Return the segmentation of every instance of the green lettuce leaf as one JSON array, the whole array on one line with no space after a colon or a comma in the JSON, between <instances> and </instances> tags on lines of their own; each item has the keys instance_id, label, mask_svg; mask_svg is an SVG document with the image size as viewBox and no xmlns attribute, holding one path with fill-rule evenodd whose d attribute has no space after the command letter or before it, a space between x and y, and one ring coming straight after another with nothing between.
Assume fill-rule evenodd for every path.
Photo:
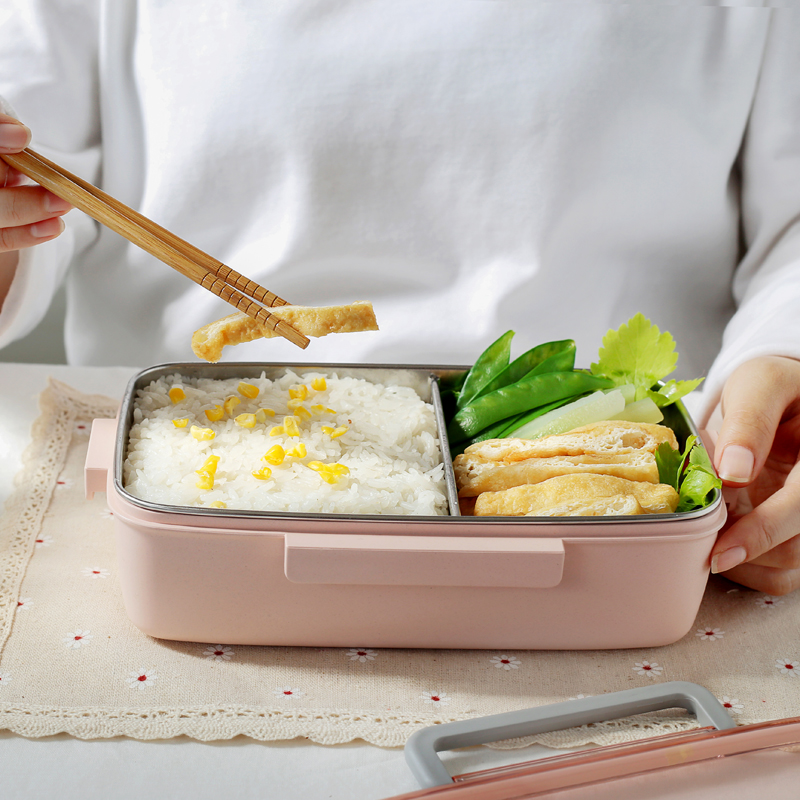
<instances>
[{"instance_id":1,"label":"green lettuce leaf","mask_svg":"<svg viewBox=\"0 0 800 800\"><path fill-rule=\"evenodd\" d=\"M679 485L678 478L680 474L684 458L684 454L679 450L673 449L668 442L662 442L655 451L655 457L659 474L659 483L670 485L678 491Z\"/></svg>"},{"instance_id":2,"label":"green lettuce leaf","mask_svg":"<svg viewBox=\"0 0 800 800\"><path fill-rule=\"evenodd\" d=\"M673 337L667 332L663 332L640 312L615 330L609 330L603 339L597 363L591 365L592 374L608 377L614 381L615 385L633 384L636 388L635 401L649 396L661 407L671 404L696 388L702 380L686 381L671 380L657 391L653 391L651 387L675 370L678 358Z\"/></svg>"},{"instance_id":3,"label":"green lettuce leaf","mask_svg":"<svg viewBox=\"0 0 800 800\"><path fill-rule=\"evenodd\" d=\"M651 398L660 407L670 405L696 389L702 382L705 378L697 378L699 379L677 381L673 379L667 382L656 391L648 390L645 395Z\"/></svg>"},{"instance_id":4,"label":"green lettuce leaf","mask_svg":"<svg viewBox=\"0 0 800 800\"><path fill-rule=\"evenodd\" d=\"M655 453L655 457L659 472L659 481L673 486L679 494L679 501L676 511L680 513L704 507L710 503L714 490L722 486L721 480L717 476L710 458L696 436L692 435L687 440L684 450L673 450L667 442L660 444Z\"/></svg>"},{"instance_id":5,"label":"green lettuce leaf","mask_svg":"<svg viewBox=\"0 0 800 800\"><path fill-rule=\"evenodd\" d=\"M679 501L676 511L680 513L707 506L715 489L721 487L721 481L713 474L704 469L692 466L684 472L679 491Z\"/></svg>"},{"instance_id":6,"label":"green lettuce leaf","mask_svg":"<svg viewBox=\"0 0 800 800\"><path fill-rule=\"evenodd\" d=\"M698 445L687 449L689 450L689 464L698 468L703 469L713 474L715 473L712 461L707 451L699 442L696 436L690 436L693 445L696 444ZM688 447L688 439L687 444Z\"/></svg>"}]
</instances>

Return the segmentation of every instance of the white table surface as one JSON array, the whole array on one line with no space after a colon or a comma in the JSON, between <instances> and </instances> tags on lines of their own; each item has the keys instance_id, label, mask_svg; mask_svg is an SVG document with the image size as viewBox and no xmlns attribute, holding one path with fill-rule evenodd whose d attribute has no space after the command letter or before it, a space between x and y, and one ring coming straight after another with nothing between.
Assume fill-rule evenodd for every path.
<instances>
[{"instance_id":1,"label":"white table surface","mask_svg":"<svg viewBox=\"0 0 800 800\"><path fill-rule=\"evenodd\" d=\"M154 742L121 739L85 741L62 735L30 740L4 731L0 733L0 796L12 800L94 800L128 800L186 798L193 800L268 798L276 800L379 800L419 789L405 763L402 750L379 748L361 742L331 746L316 745L304 740L263 743L244 738L204 744L184 737ZM37 398L51 376L85 393L121 397L130 377L138 370L126 368L92 368L30 364L0 363L0 503L5 503L21 465L21 457L30 440L30 426L39 414ZM443 756L452 774L472 771L487 766L513 763L554 753L540 746L510 753L479 748Z\"/></svg>"}]
</instances>

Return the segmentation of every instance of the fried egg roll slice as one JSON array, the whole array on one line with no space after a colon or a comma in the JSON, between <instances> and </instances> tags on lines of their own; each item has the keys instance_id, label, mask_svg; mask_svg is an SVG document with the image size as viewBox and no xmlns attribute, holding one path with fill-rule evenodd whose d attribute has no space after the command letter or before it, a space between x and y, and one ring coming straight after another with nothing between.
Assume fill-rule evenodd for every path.
<instances>
[{"instance_id":1,"label":"fried egg roll slice","mask_svg":"<svg viewBox=\"0 0 800 800\"><path fill-rule=\"evenodd\" d=\"M573 474L554 477L537 484L520 486L497 492L485 492L477 497L474 512L475 516L610 516L667 513L674 513L678 503L678 493L670 485L628 480L612 476L592 474Z\"/></svg>"}]
</instances>

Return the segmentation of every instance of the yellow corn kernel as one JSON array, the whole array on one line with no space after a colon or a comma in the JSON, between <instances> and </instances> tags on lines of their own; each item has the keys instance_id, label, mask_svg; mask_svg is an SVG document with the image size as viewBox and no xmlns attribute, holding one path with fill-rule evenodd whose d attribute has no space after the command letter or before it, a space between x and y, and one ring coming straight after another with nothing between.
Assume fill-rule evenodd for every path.
<instances>
[{"instance_id":1,"label":"yellow corn kernel","mask_svg":"<svg viewBox=\"0 0 800 800\"><path fill-rule=\"evenodd\" d=\"M274 426L269 432L269 436L276 436L281 435L285 433L283 426Z\"/></svg>"},{"instance_id":2,"label":"yellow corn kernel","mask_svg":"<svg viewBox=\"0 0 800 800\"><path fill-rule=\"evenodd\" d=\"M328 426L322 426L321 429L322 432L329 435L332 438L337 438L341 436L349 430L346 426L340 426L335 428Z\"/></svg>"},{"instance_id":3,"label":"yellow corn kernel","mask_svg":"<svg viewBox=\"0 0 800 800\"><path fill-rule=\"evenodd\" d=\"M287 435L291 437L299 437L300 434L299 429L299 418L295 416L288 416L284 418L284 430Z\"/></svg>"},{"instance_id":4,"label":"yellow corn kernel","mask_svg":"<svg viewBox=\"0 0 800 800\"><path fill-rule=\"evenodd\" d=\"M321 376L314 379L311 384L311 388L317 391L323 391L327 389L326 379Z\"/></svg>"},{"instance_id":5,"label":"yellow corn kernel","mask_svg":"<svg viewBox=\"0 0 800 800\"><path fill-rule=\"evenodd\" d=\"M251 413L245 413L239 415L235 417L235 423L240 426L246 428L253 428L256 423L256 415Z\"/></svg>"},{"instance_id":6,"label":"yellow corn kernel","mask_svg":"<svg viewBox=\"0 0 800 800\"><path fill-rule=\"evenodd\" d=\"M184 390L180 387L175 386L168 391L168 395L174 405L186 398Z\"/></svg>"},{"instance_id":7,"label":"yellow corn kernel","mask_svg":"<svg viewBox=\"0 0 800 800\"><path fill-rule=\"evenodd\" d=\"M299 398L294 398L287 401L287 407L292 411L302 406L304 400Z\"/></svg>"},{"instance_id":8,"label":"yellow corn kernel","mask_svg":"<svg viewBox=\"0 0 800 800\"><path fill-rule=\"evenodd\" d=\"M225 412L221 406L217 405L211 409L205 410L205 414L209 421L214 422L221 420Z\"/></svg>"},{"instance_id":9,"label":"yellow corn kernel","mask_svg":"<svg viewBox=\"0 0 800 800\"><path fill-rule=\"evenodd\" d=\"M299 442L292 450L286 452L286 456L289 457L304 458L307 454L307 450L305 445L303 442Z\"/></svg>"},{"instance_id":10,"label":"yellow corn kernel","mask_svg":"<svg viewBox=\"0 0 800 800\"><path fill-rule=\"evenodd\" d=\"M238 397L234 396L230 396L224 401L223 406L224 410L228 415L232 415L234 408L242 402Z\"/></svg>"},{"instance_id":11,"label":"yellow corn kernel","mask_svg":"<svg viewBox=\"0 0 800 800\"><path fill-rule=\"evenodd\" d=\"M316 414L321 414L325 412L325 408L323 405L319 404L315 404L310 407L312 412Z\"/></svg>"},{"instance_id":12,"label":"yellow corn kernel","mask_svg":"<svg viewBox=\"0 0 800 800\"><path fill-rule=\"evenodd\" d=\"M200 470L196 470L200 477L196 483L196 487L202 490L210 490L214 488L215 477L213 473Z\"/></svg>"},{"instance_id":13,"label":"yellow corn kernel","mask_svg":"<svg viewBox=\"0 0 800 800\"><path fill-rule=\"evenodd\" d=\"M305 400L308 396L308 389L306 385L300 385L289 388L289 394L290 398L295 399Z\"/></svg>"},{"instance_id":14,"label":"yellow corn kernel","mask_svg":"<svg viewBox=\"0 0 800 800\"><path fill-rule=\"evenodd\" d=\"M276 466L281 464L284 460L286 454L283 448L279 445L273 445L262 458L267 461L267 462Z\"/></svg>"},{"instance_id":15,"label":"yellow corn kernel","mask_svg":"<svg viewBox=\"0 0 800 800\"><path fill-rule=\"evenodd\" d=\"M341 476L332 471L326 467L325 469L319 471L320 477L326 482L330 484L334 484L341 480Z\"/></svg>"},{"instance_id":16,"label":"yellow corn kernel","mask_svg":"<svg viewBox=\"0 0 800 800\"><path fill-rule=\"evenodd\" d=\"M259 408L255 415L257 422L262 423L266 422L267 417L274 417L276 412L274 410L267 408Z\"/></svg>"},{"instance_id":17,"label":"yellow corn kernel","mask_svg":"<svg viewBox=\"0 0 800 800\"><path fill-rule=\"evenodd\" d=\"M302 420L306 420L311 418L311 412L303 406L299 406L295 411L295 415Z\"/></svg>"},{"instance_id":18,"label":"yellow corn kernel","mask_svg":"<svg viewBox=\"0 0 800 800\"><path fill-rule=\"evenodd\" d=\"M323 480L330 484L334 484L341 480L347 474L349 474L349 468L342 464L325 464L319 461L311 461L306 464L306 466L318 473Z\"/></svg>"},{"instance_id":19,"label":"yellow corn kernel","mask_svg":"<svg viewBox=\"0 0 800 800\"><path fill-rule=\"evenodd\" d=\"M192 436L199 441L208 441L215 438L215 432L209 428L201 428L193 424L190 429Z\"/></svg>"},{"instance_id":20,"label":"yellow corn kernel","mask_svg":"<svg viewBox=\"0 0 800 800\"><path fill-rule=\"evenodd\" d=\"M258 396L259 392L258 387L248 383L244 382L240 382L238 386L238 391L244 396L248 398L253 399Z\"/></svg>"},{"instance_id":21,"label":"yellow corn kernel","mask_svg":"<svg viewBox=\"0 0 800 800\"><path fill-rule=\"evenodd\" d=\"M211 490L214 486L214 478L219 460L219 456L213 455L208 457L202 467L195 472L201 477L196 483L196 487L202 490Z\"/></svg>"},{"instance_id":22,"label":"yellow corn kernel","mask_svg":"<svg viewBox=\"0 0 800 800\"><path fill-rule=\"evenodd\" d=\"M196 487L202 490L209 490L213 489L214 485L214 477L210 475L202 475L196 483Z\"/></svg>"},{"instance_id":23,"label":"yellow corn kernel","mask_svg":"<svg viewBox=\"0 0 800 800\"><path fill-rule=\"evenodd\" d=\"M223 509L227 508L227 505L222 501L217 500L209 504L209 507L214 508L219 508Z\"/></svg>"},{"instance_id":24,"label":"yellow corn kernel","mask_svg":"<svg viewBox=\"0 0 800 800\"><path fill-rule=\"evenodd\" d=\"M197 474L204 475L215 476L216 471L220 456L214 455L210 455L206 460L202 467L198 470L196 470Z\"/></svg>"},{"instance_id":25,"label":"yellow corn kernel","mask_svg":"<svg viewBox=\"0 0 800 800\"><path fill-rule=\"evenodd\" d=\"M265 466L258 470L251 473L256 479L261 480L268 480L271 476L272 472L270 468Z\"/></svg>"},{"instance_id":26,"label":"yellow corn kernel","mask_svg":"<svg viewBox=\"0 0 800 800\"><path fill-rule=\"evenodd\" d=\"M177 428L185 428L189 422L189 418L184 418L178 419L173 420L173 425Z\"/></svg>"}]
</instances>

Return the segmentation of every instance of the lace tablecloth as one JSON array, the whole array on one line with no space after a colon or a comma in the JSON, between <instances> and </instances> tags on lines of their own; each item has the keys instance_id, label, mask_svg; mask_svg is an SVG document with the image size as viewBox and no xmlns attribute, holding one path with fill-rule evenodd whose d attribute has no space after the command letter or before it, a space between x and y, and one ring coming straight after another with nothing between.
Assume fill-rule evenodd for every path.
<instances>
[{"instance_id":1,"label":"lace tablecloth","mask_svg":"<svg viewBox=\"0 0 800 800\"><path fill-rule=\"evenodd\" d=\"M114 415L116 401L84 394L54 381L41 397L41 411L23 469L0 525L0 727L31 737L66 732L81 738L124 736L158 740L183 735L206 741L244 735L265 741L304 737L326 745L360 739L382 746L401 746L413 731L431 724L533 706L672 680L689 680L711 689L740 724L800 714L800 593L784 598L770 597L715 578L710 583L694 628L680 642L659 649L591 652L378 650L356 641L351 648L244 647L224 642L188 643L154 640L128 622L117 583L112 516L101 494L91 501L84 500L82 470L92 418ZM533 740L553 747L572 747L591 742L605 744L694 726L692 718L670 711L547 734L507 744L516 747Z\"/></svg>"}]
</instances>

